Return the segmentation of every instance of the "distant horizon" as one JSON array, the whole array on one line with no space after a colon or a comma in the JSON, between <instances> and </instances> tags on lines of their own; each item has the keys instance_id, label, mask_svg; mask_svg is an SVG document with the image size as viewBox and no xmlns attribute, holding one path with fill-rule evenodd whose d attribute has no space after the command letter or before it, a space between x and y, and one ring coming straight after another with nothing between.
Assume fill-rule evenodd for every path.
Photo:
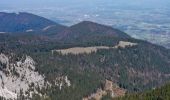
<instances>
[{"instance_id":1,"label":"distant horizon","mask_svg":"<svg viewBox=\"0 0 170 100\"><path fill-rule=\"evenodd\" d=\"M60 1L52 0L27 0L2 0L0 4L0 12L8 12L13 13L26 12L35 14L41 16L45 17L54 21L58 22L58 20L70 21L74 21L72 24L76 23L74 22L79 22L69 18L69 20L66 18L70 16L78 17L78 19L76 20L88 20L95 21L88 18L91 14L96 14L93 16L100 17L100 13L102 14L104 11L109 13L109 15L112 9L112 13L115 10L119 10L119 9L124 11L129 10L141 10L145 12L151 9L156 10L156 9L169 10L169 5L168 5L170 2L169 0L121 0L117 1L109 0L105 1L101 0L69 0L71 1L65 0ZM107 24L109 23L105 23L103 24ZM166 13L170 12L168 11L169 12L164 12ZM99 18L102 19L104 18Z\"/></svg>"},{"instance_id":2,"label":"distant horizon","mask_svg":"<svg viewBox=\"0 0 170 100\"><path fill-rule=\"evenodd\" d=\"M25 12L30 13L41 16L56 22L57 23L64 25L69 26L73 25L82 21L91 21L111 26L115 28L117 28L127 33L133 37L135 38L153 41L155 44L155 42L159 44L165 44L170 43L170 39L167 37L170 36L170 17L169 19L170 14L170 10L169 3L170 5L170 0L115 0L64 0L60 1L60 0L21 0L2 0L0 4L0 12L14 12L12 13Z\"/></svg>"},{"instance_id":3,"label":"distant horizon","mask_svg":"<svg viewBox=\"0 0 170 100\"><path fill-rule=\"evenodd\" d=\"M117 1L109 0L105 1L101 0L69 0L71 1L65 0L60 1L52 0L47 0L49 1L43 0L10 0L2 0L0 4L0 12L3 8L8 9L12 9L13 11L17 11L23 9L27 10L25 9L35 9L39 8L44 9L45 6L45 8L56 7L70 7L74 8L77 7L81 8L85 6L91 6L98 7L96 6L101 5L105 6L110 5L110 7L122 8L124 7L131 8L136 7L136 9L149 8L158 8L156 9L165 8L169 8L170 1L168 0L121 0Z\"/></svg>"}]
</instances>

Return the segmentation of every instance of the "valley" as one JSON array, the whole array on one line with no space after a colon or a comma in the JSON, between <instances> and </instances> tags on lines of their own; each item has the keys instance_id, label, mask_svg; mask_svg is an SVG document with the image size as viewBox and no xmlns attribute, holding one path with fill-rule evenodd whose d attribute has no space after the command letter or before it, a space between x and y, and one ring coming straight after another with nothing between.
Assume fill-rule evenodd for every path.
<instances>
[{"instance_id":1,"label":"valley","mask_svg":"<svg viewBox=\"0 0 170 100\"><path fill-rule=\"evenodd\" d=\"M32 21L32 15L37 19L43 19L39 23L47 23L52 22L45 18L27 13L26 14L25 19L29 19L32 23L27 23L27 26L22 30L12 30L15 32L11 32L11 25L6 24L9 28L7 28L5 33L0 34L0 96L4 99L41 100L69 100L87 100L91 99L100 100L104 100L108 98L120 100L129 95L137 94L156 88L163 86L169 83L170 77L170 50L164 47L142 40L133 38L124 32L116 28L112 28L112 26L105 25L89 21L83 21L71 26L64 26L54 22L55 25L47 25L38 27L32 31L27 30L28 26L35 25L37 22ZM20 17L15 14L5 13L11 17ZM18 26L18 21L14 21L13 24ZM8 22L9 19L4 19Z\"/></svg>"},{"instance_id":2,"label":"valley","mask_svg":"<svg viewBox=\"0 0 170 100\"><path fill-rule=\"evenodd\" d=\"M149 1L147 0L147 2L153 2L142 5L141 7L139 2L146 2L146 0L141 1L129 2L124 3L123 1L112 1L114 0L101 1L95 0L91 1L89 0L83 3L79 1L71 2L71 1L65 4L64 3L59 1L55 1L52 5L48 6L41 7L41 5L35 6L36 9L34 9L20 5L21 6L20 8L12 7L2 7L1 6L0 11L4 12L22 12L26 11L32 13L45 17L63 25L70 26L85 20L88 21L99 22L99 23L111 26L125 32L131 36L138 39L146 40L153 43L169 48L170 46L170 23L169 13L170 11L168 3L164 3L166 2L164 1L169 2L168 0L159 1L163 3L161 3L157 3L157 5L152 5L156 1ZM162 4L165 6L159 6ZM76 2L76 6L74 3ZM64 5L68 5L66 6L62 6Z\"/></svg>"}]
</instances>

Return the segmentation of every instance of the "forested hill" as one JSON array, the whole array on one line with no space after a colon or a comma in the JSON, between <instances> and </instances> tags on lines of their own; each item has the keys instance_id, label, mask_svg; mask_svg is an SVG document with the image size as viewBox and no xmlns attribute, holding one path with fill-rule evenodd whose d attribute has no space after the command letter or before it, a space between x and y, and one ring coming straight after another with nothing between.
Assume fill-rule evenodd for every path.
<instances>
[{"instance_id":1,"label":"forested hill","mask_svg":"<svg viewBox=\"0 0 170 100\"><path fill-rule=\"evenodd\" d=\"M40 16L35 15L30 13L23 12L17 13L10 13L0 12L0 30L1 34L3 32L28 32L40 30L46 30L51 26L52 26L65 27L63 26L58 24L52 21L47 19Z\"/></svg>"},{"instance_id":2,"label":"forested hill","mask_svg":"<svg viewBox=\"0 0 170 100\"><path fill-rule=\"evenodd\" d=\"M77 24L73 25L57 35L57 37L58 37L62 40L69 41L67 40L77 41L75 40L87 41L88 39L92 39L92 38L94 39L104 37L122 38L130 38L130 36L123 32L117 29L115 29L109 26L96 23L88 21L83 21Z\"/></svg>"},{"instance_id":3,"label":"forested hill","mask_svg":"<svg viewBox=\"0 0 170 100\"><path fill-rule=\"evenodd\" d=\"M102 96L106 96L114 93L117 95L111 95L113 98L117 96L123 95L126 93L138 93L164 85L170 81L170 50L160 46L144 41L132 38L125 33L111 27L87 21L85 21L69 27L65 27L60 30L54 26L45 28L42 35L42 31L28 32L22 32L17 34L9 33L0 33L0 73L2 77L0 77L1 82L0 83L0 96L7 98L7 97L16 98L23 100L27 99L30 100L69 100L83 100L81 99L89 100L95 96L102 98ZM99 96L98 94L104 94ZM10 94L10 96L6 95Z\"/></svg>"},{"instance_id":4,"label":"forested hill","mask_svg":"<svg viewBox=\"0 0 170 100\"><path fill-rule=\"evenodd\" d=\"M133 94L127 94L126 96L114 99L115 100L170 100L170 84L168 84L164 86L163 87L154 89L146 92ZM110 97L106 97L102 100L108 100L109 98Z\"/></svg>"}]
</instances>

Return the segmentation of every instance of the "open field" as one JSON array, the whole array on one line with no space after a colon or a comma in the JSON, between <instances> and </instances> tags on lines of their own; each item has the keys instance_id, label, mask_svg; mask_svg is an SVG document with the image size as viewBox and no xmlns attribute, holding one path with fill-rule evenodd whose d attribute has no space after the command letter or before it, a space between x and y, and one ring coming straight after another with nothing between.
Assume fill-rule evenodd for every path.
<instances>
[{"instance_id":1,"label":"open field","mask_svg":"<svg viewBox=\"0 0 170 100\"><path fill-rule=\"evenodd\" d=\"M127 46L131 47L137 45L137 43L126 42L124 41L120 41L118 45L111 47L105 46L101 46L87 47L76 47L65 49L55 50L51 51L54 52L55 51L64 55L71 54L77 55L78 54L85 54L83 53L89 54L93 52L97 52L98 49L114 49L115 47L115 49L120 47L123 48L127 47Z\"/></svg>"}]
</instances>

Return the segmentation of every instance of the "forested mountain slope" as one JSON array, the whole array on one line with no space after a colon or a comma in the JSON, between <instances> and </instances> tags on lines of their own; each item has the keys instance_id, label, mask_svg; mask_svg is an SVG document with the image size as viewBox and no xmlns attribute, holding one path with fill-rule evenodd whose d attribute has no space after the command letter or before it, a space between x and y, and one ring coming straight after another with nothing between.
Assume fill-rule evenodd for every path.
<instances>
[{"instance_id":1,"label":"forested mountain slope","mask_svg":"<svg viewBox=\"0 0 170 100\"><path fill-rule=\"evenodd\" d=\"M146 90L155 88L163 85L170 81L170 50L160 46L155 45L145 41L139 40L132 38L125 33L107 26L91 22L86 21L81 23L68 27L61 31L55 34L56 33L52 31L56 28L48 28L51 33L41 34L41 32L37 33L37 32L17 34L7 33L0 34L0 48L1 58L0 62L1 70L0 70L3 77L7 77L10 79L14 79L11 77L18 77L22 79L22 74L17 75L23 71L16 70L26 66L26 72L29 71L32 73L37 73L35 77L41 76L45 87L40 87L39 83L35 84L29 82L31 81L21 80L19 81L27 83L23 84L31 87L24 91L27 97L24 97L22 92L15 92L15 89L8 89L8 87L4 88L3 86L9 86L9 81L5 81L7 85L0 86L2 90L7 89L2 93L6 93L6 90L16 94L19 98L27 98L33 100L41 100L45 99L50 100L69 100L80 100L84 98L90 98L101 93L104 94L97 97L105 96L116 93L118 97L120 95L124 95L125 92L128 93L142 92ZM36 67L33 69L29 69L29 67L25 65L24 66L25 62L29 62L27 64ZM111 88L105 88L108 80ZM25 59L28 57L32 59L31 62ZM24 78L29 79L29 75ZM18 87L22 90L22 86ZM117 97L112 95L112 98ZM17 82L15 80L11 82ZM106 92L108 90L111 92ZM32 91L30 95L30 91Z\"/></svg>"},{"instance_id":2,"label":"forested mountain slope","mask_svg":"<svg viewBox=\"0 0 170 100\"><path fill-rule=\"evenodd\" d=\"M126 96L114 99L112 100L170 100L170 84L168 84L160 88L158 88L148 91L142 93L128 94ZM105 98L108 99L106 98L110 99L108 98L112 99L109 97Z\"/></svg>"},{"instance_id":3,"label":"forested mountain slope","mask_svg":"<svg viewBox=\"0 0 170 100\"><path fill-rule=\"evenodd\" d=\"M46 30L52 26L64 27L64 26L58 24L52 21L42 17L32 14L24 12L16 13L10 13L0 12L0 31L1 33L8 32L30 32L40 30Z\"/></svg>"},{"instance_id":4,"label":"forested mountain slope","mask_svg":"<svg viewBox=\"0 0 170 100\"><path fill-rule=\"evenodd\" d=\"M119 38L130 38L130 36L129 36L125 33L120 31L120 30L115 29L109 26L103 25L96 23L88 21L84 21L82 22L81 22L72 26L71 26L62 32L58 34L57 33L57 37L61 40L67 41L71 42L69 41L82 41L87 42L87 40L92 39L90 40L94 39L94 40L98 38L106 37Z\"/></svg>"}]
</instances>

